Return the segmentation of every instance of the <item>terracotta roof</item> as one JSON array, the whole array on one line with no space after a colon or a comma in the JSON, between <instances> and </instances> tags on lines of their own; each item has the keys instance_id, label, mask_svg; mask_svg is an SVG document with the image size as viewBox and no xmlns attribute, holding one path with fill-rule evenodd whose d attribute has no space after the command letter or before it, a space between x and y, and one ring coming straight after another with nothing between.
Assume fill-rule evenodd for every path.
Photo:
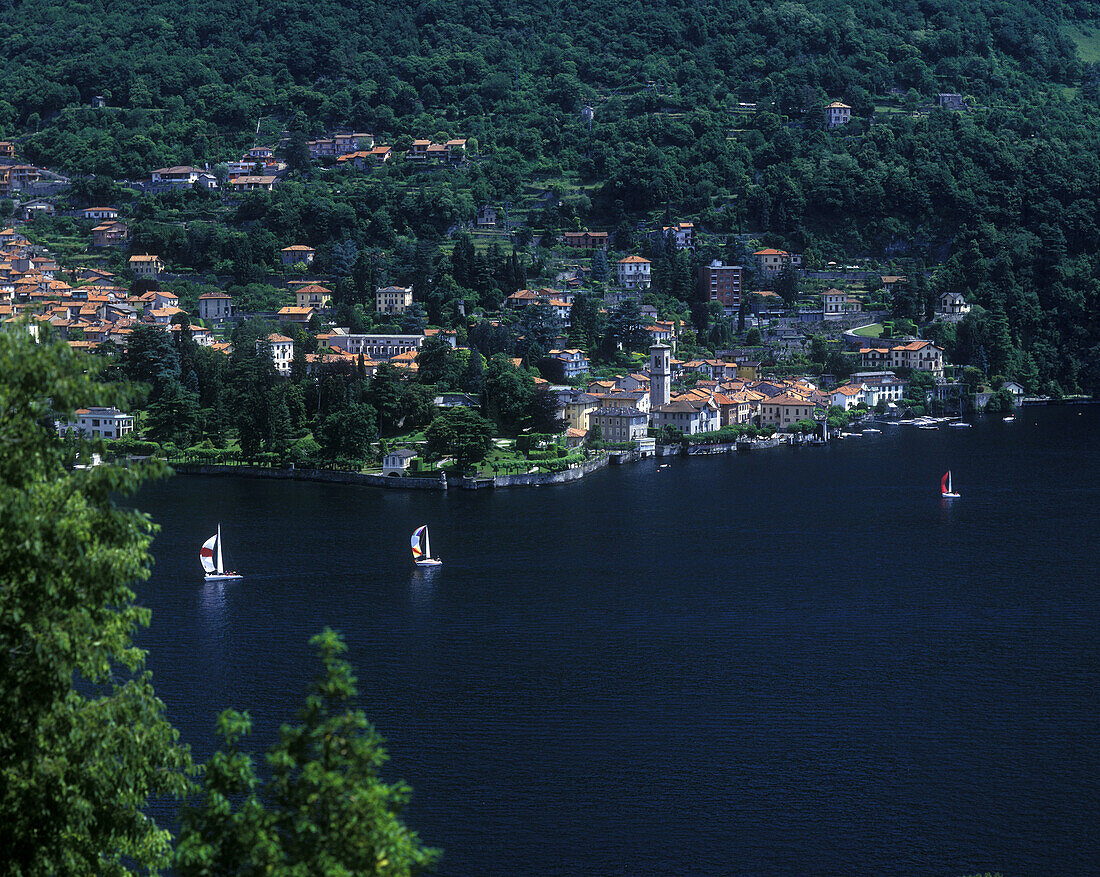
<instances>
[{"instance_id":1,"label":"terracotta roof","mask_svg":"<svg viewBox=\"0 0 1100 877\"><path fill-rule=\"evenodd\" d=\"M637 255L632 255L618 261L619 264L630 263L643 264L651 264L649 260Z\"/></svg>"}]
</instances>

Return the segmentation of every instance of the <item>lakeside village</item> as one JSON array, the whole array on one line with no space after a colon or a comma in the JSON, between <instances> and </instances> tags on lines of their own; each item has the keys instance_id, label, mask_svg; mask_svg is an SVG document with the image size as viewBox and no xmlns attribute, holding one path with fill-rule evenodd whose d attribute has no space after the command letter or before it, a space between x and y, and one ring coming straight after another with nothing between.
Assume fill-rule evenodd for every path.
<instances>
[{"instance_id":1,"label":"lakeside village","mask_svg":"<svg viewBox=\"0 0 1100 877\"><path fill-rule=\"evenodd\" d=\"M106 378L137 382L146 390L133 409L81 408L75 422L57 424L62 435L78 430L123 455L163 455L172 462L336 470L397 478L555 476L619 459L768 446L784 441L821 443L842 436L853 419L960 415L988 405L1007 411L1023 402L1024 387L945 364L942 346L916 335L913 322L890 319L890 299L910 291L907 277L803 269L801 256L768 246L746 253L748 265L713 259L695 267L690 299L703 305L703 327L687 304L678 311L650 293L655 262L635 252L612 255L613 236L606 231L565 231L554 251L553 285L518 289L504 297L498 312L464 314L447 326L427 326L425 303L414 286L375 286L371 332L338 323L333 276L314 272L315 249L291 240L277 252L281 271L268 280L286 292L279 310L249 311L225 291L206 291L185 305L171 289L178 277L158 254L130 251L130 230L120 210L108 205L69 209L76 227L91 238L86 257L64 265L35 230L35 216L54 213L61 187L53 195L20 204L22 221L0 230L0 319L104 358ZM285 168L270 148L255 148L232 167L224 183L234 192L273 188ZM312 158L330 154L339 163L386 162L393 152L363 134L309 143ZM696 253L701 235L692 222L674 222L644 236L649 253ZM207 170L179 167L155 170L147 184L154 190L220 185ZM461 162L466 140L413 142L417 162ZM960 322L972 309L962 294L951 292L940 295L931 324ZM8 164L6 195L16 171L31 181L37 169ZM734 344L720 345L704 329L721 324ZM479 209L476 228L495 225L495 210ZM111 271L103 252L121 253L125 263ZM0 144L12 162L11 144Z\"/></svg>"}]
</instances>

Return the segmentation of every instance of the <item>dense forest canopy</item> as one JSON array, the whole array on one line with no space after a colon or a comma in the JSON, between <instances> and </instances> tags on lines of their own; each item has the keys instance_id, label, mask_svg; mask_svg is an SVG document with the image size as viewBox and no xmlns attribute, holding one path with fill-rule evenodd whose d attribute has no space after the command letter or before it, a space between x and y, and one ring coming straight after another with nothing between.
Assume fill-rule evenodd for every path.
<instances>
[{"instance_id":1,"label":"dense forest canopy","mask_svg":"<svg viewBox=\"0 0 1100 877\"><path fill-rule=\"evenodd\" d=\"M719 234L750 232L811 255L901 255L938 269L931 290L961 290L992 315L976 337L942 339L964 365L994 358L1010 373L1092 390L1100 387L1100 263L1096 251L1100 171L1100 65L1079 52L1073 36L1093 32L1095 7L1086 3L935 0L667 2L427 2L405 5L329 0L193 4L0 0L0 136L14 137L25 157L71 173L137 178L164 164L219 162L287 131L313 137L339 128L367 131L398 146L415 136L476 137L481 157L457 186L439 174L414 194L405 186L364 179L296 199L292 190L242 207L237 245L268 253L278 233L298 226L315 247L420 247L423 239L438 239L482 202L519 197L526 182L577 173L586 195L536 219L546 227L616 226L669 209ZM203 239L220 233L192 226L170 246L211 268L233 254L199 256ZM840 131L824 131L822 108L837 97L852 106L854 120ZM935 105L938 91L963 94L970 112L909 112ZM906 112L886 112L883 101L903 95ZM141 229L137 241L157 244L157 228ZM588 104L596 111L591 127L579 112ZM108 107L90 107L99 94Z\"/></svg>"}]
</instances>

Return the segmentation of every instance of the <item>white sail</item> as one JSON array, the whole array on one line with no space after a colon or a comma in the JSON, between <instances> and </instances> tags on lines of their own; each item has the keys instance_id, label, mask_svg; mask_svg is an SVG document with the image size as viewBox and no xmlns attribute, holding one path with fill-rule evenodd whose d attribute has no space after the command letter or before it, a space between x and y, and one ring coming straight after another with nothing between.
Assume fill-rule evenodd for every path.
<instances>
[{"instance_id":1,"label":"white sail","mask_svg":"<svg viewBox=\"0 0 1100 877\"><path fill-rule=\"evenodd\" d=\"M429 537L429 533L426 525L424 531L425 547L424 551L427 558L431 559L430 544Z\"/></svg>"},{"instance_id":2,"label":"white sail","mask_svg":"<svg viewBox=\"0 0 1100 877\"><path fill-rule=\"evenodd\" d=\"M217 561L216 570L219 575L224 572L224 568L222 550L222 539L220 533L220 522L217 531Z\"/></svg>"},{"instance_id":3,"label":"white sail","mask_svg":"<svg viewBox=\"0 0 1100 877\"><path fill-rule=\"evenodd\" d=\"M220 556L220 542L217 533L208 539L203 545L200 551L200 560L206 573L211 573L215 571L214 554L214 544L218 541L218 550Z\"/></svg>"}]
</instances>

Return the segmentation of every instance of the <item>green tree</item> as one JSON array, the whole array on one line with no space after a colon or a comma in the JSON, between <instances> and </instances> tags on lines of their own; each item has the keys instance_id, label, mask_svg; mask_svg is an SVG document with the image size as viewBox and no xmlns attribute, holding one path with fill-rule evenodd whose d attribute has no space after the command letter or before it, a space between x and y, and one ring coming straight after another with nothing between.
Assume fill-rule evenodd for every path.
<instances>
[{"instance_id":1,"label":"green tree","mask_svg":"<svg viewBox=\"0 0 1100 877\"><path fill-rule=\"evenodd\" d=\"M198 802L184 811L175 867L185 877L213 875L337 875L370 874L379 877L410 877L432 866L440 853L424 846L417 835L402 822L401 813L412 793L407 784L383 782L379 773L388 758L382 739L354 704L357 693L352 667L343 657L348 648L337 633L328 628L311 640L325 666L298 714L298 726L283 725L279 741L268 754L269 779L258 779L252 758L238 745L252 725L246 712L224 711L217 724L224 745L207 766L203 792Z\"/></svg>"},{"instance_id":2,"label":"green tree","mask_svg":"<svg viewBox=\"0 0 1100 877\"><path fill-rule=\"evenodd\" d=\"M94 382L95 361L55 342L35 344L25 331L0 332L0 445L0 522L0 807L0 846L5 874L125 875L166 866L170 851L171 834L144 811L150 797L179 796L187 791L190 759L143 669L144 653L132 643L135 628L149 624L150 612L134 605L133 583L148 578L153 525L146 515L117 506L114 497L132 492L147 476L164 472L161 466L123 468L110 464L69 472L65 465L69 452L90 453L98 444L76 438L71 446L52 431L53 416L69 417L78 406L123 402L116 389Z\"/></svg>"},{"instance_id":3,"label":"green tree","mask_svg":"<svg viewBox=\"0 0 1100 877\"><path fill-rule=\"evenodd\" d=\"M329 456L336 457L340 456L358 460L364 459L368 455L370 443L377 437L377 414L369 404L357 403L333 411L324 421L320 430L321 445Z\"/></svg>"},{"instance_id":4,"label":"green tree","mask_svg":"<svg viewBox=\"0 0 1100 877\"><path fill-rule=\"evenodd\" d=\"M455 349L438 334L426 338L417 355L417 380L424 384L439 385L439 389L452 389L457 387L460 379L461 367Z\"/></svg>"},{"instance_id":5,"label":"green tree","mask_svg":"<svg viewBox=\"0 0 1100 877\"><path fill-rule=\"evenodd\" d=\"M464 472L481 461L492 447L493 424L467 407L454 407L438 415L427 428L426 435L428 452L437 456L452 455L460 470Z\"/></svg>"}]
</instances>

